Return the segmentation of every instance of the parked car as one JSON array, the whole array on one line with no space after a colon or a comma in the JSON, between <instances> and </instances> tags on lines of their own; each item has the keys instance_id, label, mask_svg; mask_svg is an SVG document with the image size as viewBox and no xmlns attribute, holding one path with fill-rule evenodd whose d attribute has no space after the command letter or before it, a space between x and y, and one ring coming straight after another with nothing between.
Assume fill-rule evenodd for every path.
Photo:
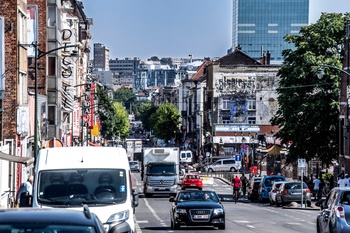
<instances>
[{"instance_id":1,"label":"parked car","mask_svg":"<svg viewBox=\"0 0 350 233\"><path fill-rule=\"evenodd\" d=\"M138 161L129 161L130 169L132 172L140 172L140 166Z\"/></svg>"},{"instance_id":2,"label":"parked car","mask_svg":"<svg viewBox=\"0 0 350 233\"><path fill-rule=\"evenodd\" d=\"M248 200L253 201L257 201L259 199L258 196L258 191L260 184L262 178L260 177L254 177L251 181L248 189L247 196Z\"/></svg>"},{"instance_id":3,"label":"parked car","mask_svg":"<svg viewBox=\"0 0 350 233\"><path fill-rule=\"evenodd\" d=\"M228 159L220 159L216 161L210 165L209 165L207 169L209 172L224 171L228 171L235 172L239 170L239 164L237 163L236 162L234 158L230 158Z\"/></svg>"},{"instance_id":4,"label":"parked car","mask_svg":"<svg viewBox=\"0 0 350 233\"><path fill-rule=\"evenodd\" d=\"M217 227L220 229L225 229L225 212L224 207L215 191L193 190L183 190L178 192L176 196L169 199L172 204L170 212L171 227L174 229L178 229L182 226L212 226Z\"/></svg>"},{"instance_id":5,"label":"parked car","mask_svg":"<svg viewBox=\"0 0 350 233\"><path fill-rule=\"evenodd\" d=\"M90 211L87 205L83 205L82 211L59 208L22 208L0 209L0 232L45 232L76 233L82 232L101 233L106 233L102 223L95 214Z\"/></svg>"},{"instance_id":6,"label":"parked car","mask_svg":"<svg viewBox=\"0 0 350 233\"><path fill-rule=\"evenodd\" d=\"M279 188L281 184L285 182L286 181L274 181L270 191L269 192L269 201L270 205L274 205L276 202L276 195L279 191Z\"/></svg>"},{"instance_id":7,"label":"parked car","mask_svg":"<svg viewBox=\"0 0 350 233\"><path fill-rule=\"evenodd\" d=\"M303 187L301 181L291 181L289 182L285 182L280 185L279 190L276 194L276 206L283 205L281 206L288 204L292 202L297 202L301 203L301 199L303 198L303 203L306 203L309 208L311 205L311 192L306 183L304 181L303 183Z\"/></svg>"},{"instance_id":8,"label":"parked car","mask_svg":"<svg viewBox=\"0 0 350 233\"><path fill-rule=\"evenodd\" d=\"M350 188L348 187L344 188L334 187L328 194L323 202L320 202L320 211L317 217L316 224L317 229L317 233L334 232L350 232Z\"/></svg>"},{"instance_id":9,"label":"parked car","mask_svg":"<svg viewBox=\"0 0 350 233\"><path fill-rule=\"evenodd\" d=\"M258 197L260 202L267 201L269 198L269 193L272 187L273 182L280 181L286 181L286 179L284 176L280 175L270 175L268 176L264 176L261 180L261 181L258 192Z\"/></svg>"},{"instance_id":10,"label":"parked car","mask_svg":"<svg viewBox=\"0 0 350 233\"><path fill-rule=\"evenodd\" d=\"M183 179L182 177L182 182L181 187L182 185L182 190L186 189L187 188L196 188L200 190L202 190L203 186L202 180L200 176L197 174L184 174Z\"/></svg>"}]
</instances>

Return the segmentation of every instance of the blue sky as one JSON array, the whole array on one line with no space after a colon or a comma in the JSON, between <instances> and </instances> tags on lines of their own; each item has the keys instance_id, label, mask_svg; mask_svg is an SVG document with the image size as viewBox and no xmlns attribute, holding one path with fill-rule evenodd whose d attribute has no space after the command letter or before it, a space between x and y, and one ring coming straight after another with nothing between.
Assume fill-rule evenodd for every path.
<instances>
[{"instance_id":1,"label":"blue sky","mask_svg":"<svg viewBox=\"0 0 350 233\"><path fill-rule=\"evenodd\" d=\"M192 54L194 58L201 58L208 57L212 58L226 56L227 49L231 47L232 0L98 0L82 0L84 4L86 14L89 18L93 18L94 24L91 28L92 36L92 47L94 43L102 43L110 49L110 58L113 59L117 58L122 59L129 57L138 57L142 59L150 58L151 56L181 58L188 58L188 54ZM350 4L349 0L310 0L310 10L309 19L310 23L316 22L322 12L337 12L339 13L350 12Z\"/></svg>"}]
</instances>

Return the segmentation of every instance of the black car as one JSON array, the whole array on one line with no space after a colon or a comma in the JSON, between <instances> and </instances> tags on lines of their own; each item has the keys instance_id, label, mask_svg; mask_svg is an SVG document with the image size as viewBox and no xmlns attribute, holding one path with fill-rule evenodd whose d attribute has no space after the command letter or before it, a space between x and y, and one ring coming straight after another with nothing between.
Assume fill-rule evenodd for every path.
<instances>
[{"instance_id":1,"label":"black car","mask_svg":"<svg viewBox=\"0 0 350 233\"><path fill-rule=\"evenodd\" d=\"M172 204L170 212L171 224L172 229L178 229L182 226L212 226L217 227L220 229L225 229L225 214L224 207L215 191L193 190L188 190L184 191L179 191L175 197L171 197L169 200Z\"/></svg>"},{"instance_id":2,"label":"black car","mask_svg":"<svg viewBox=\"0 0 350 233\"><path fill-rule=\"evenodd\" d=\"M101 222L95 214L91 213L85 204L81 211L65 209L51 208L22 208L0 209L0 232L42 232L79 233L83 232L88 233L104 233L106 232Z\"/></svg>"}]
</instances>

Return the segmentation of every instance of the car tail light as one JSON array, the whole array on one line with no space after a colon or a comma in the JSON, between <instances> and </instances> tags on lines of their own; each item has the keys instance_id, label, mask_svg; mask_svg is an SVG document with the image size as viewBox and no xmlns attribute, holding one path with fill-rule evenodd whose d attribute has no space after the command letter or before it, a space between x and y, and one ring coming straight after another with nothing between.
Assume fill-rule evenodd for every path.
<instances>
[{"instance_id":1,"label":"car tail light","mask_svg":"<svg viewBox=\"0 0 350 233\"><path fill-rule=\"evenodd\" d=\"M284 189L282 192L283 195L287 195L288 193L288 189Z\"/></svg>"},{"instance_id":2,"label":"car tail light","mask_svg":"<svg viewBox=\"0 0 350 233\"><path fill-rule=\"evenodd\" d=\"M277 190L272 190L273 193L277 193Z\"/></svg>"},{"instance_id":3,"label":"car tail light","mask_svg":"<svg viewBox=\"0 0 350 233\"><path fill-rule=\"evenodd\" d=\"M344 208L341 206L335 206L335 208L336 216L340 218L344 218L345 216Z\"/></svg>"},{"instance_id":4,"label":"car tail light","mask_svg":"<svg viewBox=\"0 0 350 233\"><path fill-rule=\"evenodd\" d=\"M310 189L308 187L306 190L307 195L309 193L311 193Z\"/></svg>"}]
</instances>

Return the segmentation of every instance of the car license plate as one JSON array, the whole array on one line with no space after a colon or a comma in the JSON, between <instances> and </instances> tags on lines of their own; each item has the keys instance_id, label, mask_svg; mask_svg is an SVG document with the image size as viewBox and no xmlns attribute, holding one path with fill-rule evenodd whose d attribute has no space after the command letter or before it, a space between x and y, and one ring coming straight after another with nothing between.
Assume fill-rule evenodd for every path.
<instances>
[{"instance_id":1,"label":"car license plate","mask_svg":"<svg viewBox=\"0 0 350 233\"><path fill-rule=\"evenodd\" d=\"M210 217L207 215L195 215L194 214L193 219L207 219Z\"/></svg>"},{"instance_id":2,"label":"car license plate","mask_svg":"<svg viewBox=\"0 0 350 233\"><path fill-rule=\"evenodd\" d=\"M297 192L293 192L292 195L301 195L301 193Z\"/></svg>"},{"instance_id":3,"label":"car license plate","mask_svg":"<svg viewBox=\"0 0 350 233\"><path fill-rule=\"evenodd\" d=\"M164 191L166 189L164 188L158 188L159 191Z\"/></svg>"},{"instance_id":4,"label":"car license plate","mask_svg":"<svg viewBox=\"0 0 350 233\"><path fill-rule=\"evenodd\" d=\"M194 184L190 184L190 186L197 186Z\"/></svg>"}]
</instances>

